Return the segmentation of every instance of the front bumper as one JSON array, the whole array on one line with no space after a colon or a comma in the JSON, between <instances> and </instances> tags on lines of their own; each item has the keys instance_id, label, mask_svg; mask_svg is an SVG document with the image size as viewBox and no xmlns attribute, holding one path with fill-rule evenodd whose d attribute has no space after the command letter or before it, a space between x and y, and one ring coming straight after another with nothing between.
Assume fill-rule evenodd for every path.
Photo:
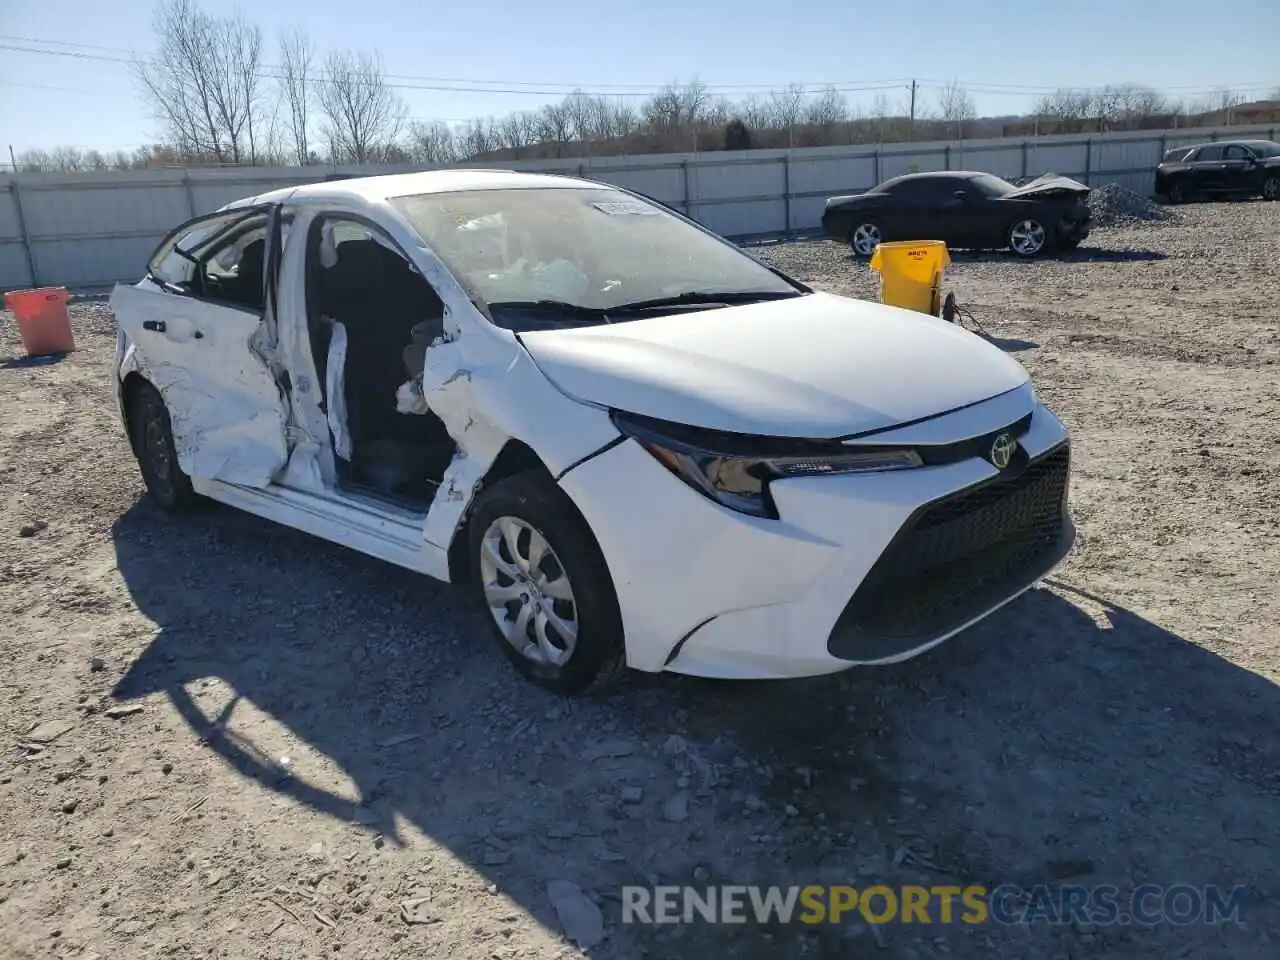
<instances>
[{"instance_id":1,"label":"front bumper","mask_svg":"<svg viewBox=\"0 0 1280 960\"><path fill-rule=\"evenodd\" d=\"M623 619L629 667L723 678L786 678L833 673L855 665L897 662L927 650L1009 602L1053 569L1069 551L1075 538L1066 506L1068 464L1065 428L1048 409L1038 405L1020 442L1025 468L1002 473L980 458L902 472L779 480L771 487L781 520L753 518L719 507L675 479L630 439L569 472L560 481L594 531L612 575ZM929 422L928 430L945 430L945 417ZM956 418L973 420L972 407Z\"/></svg>"}]
</instances>

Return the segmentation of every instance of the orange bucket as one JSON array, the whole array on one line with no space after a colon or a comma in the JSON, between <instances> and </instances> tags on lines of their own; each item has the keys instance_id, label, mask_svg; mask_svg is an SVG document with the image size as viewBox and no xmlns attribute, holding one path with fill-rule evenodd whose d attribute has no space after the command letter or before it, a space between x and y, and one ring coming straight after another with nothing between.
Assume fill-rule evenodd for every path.
<instances>
[{"instance_id":1,"label":"orange bucket","mask_svg":"<svg viewBox=\"0 0 1280 960\"><path fill-rule=\"evenodd\" d=\"M68 292L65 287L46 287L34 289L9 292L4 295L6 307L14 314L27 356L39 356L71 352L75 347L67 306Z\"/></svg>"}]
</instances>

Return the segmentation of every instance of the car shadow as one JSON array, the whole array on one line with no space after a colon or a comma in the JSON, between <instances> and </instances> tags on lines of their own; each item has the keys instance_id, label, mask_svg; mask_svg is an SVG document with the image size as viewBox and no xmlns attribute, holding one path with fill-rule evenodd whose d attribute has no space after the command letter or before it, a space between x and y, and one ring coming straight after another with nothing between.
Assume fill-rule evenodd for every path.
<instances>
[{"instance_id":1,"label":"car shadow","mask_svg":"<svg viewBox=\"0 0 1280 960\"><path fill-rule=\"evenodd\" d=\"M1264 956L1253 937L1278 915L1264 892L1274 888L1274 850L1280 847L1280 699L1275 685L1105 599L1065 587L1034 591L924 657L898 665L803 681L733 683L636 674L607 696L564 703L519 679L490 644L477 611L448 587L231 510L212 507L185 518L163 518L144 499L119 518L112 531L119 569L137 607L159 630L112 691L117 700L163 694L200 742L255 788L395 845L417 830L491 882L548 929L559 929L545 885L565 877L600 895L611 933L592 955L613 956L843 956L877 944L887 956L917 956L939 943L958 956L1058 955L1087 935L1097 956L1172 956L1193 937L1222 936L1232 957ZM668 883L1046 883L1073 876L1083 883L1215 884L1260 892L1246 932L1164 925L1135 942L1127 929L1084 931L1073 925L927 929L888 924L806 928L619 925L621 885ZM325 763L302 770L283 758L308 745ZM619 800L625 784L643 787L643 799Z\"/></svg>"},{"instance_id":2,"label":"car shadow","mask_svg":"<svg viewBox=\"0 0 1280 960\"><path fill-rule=\"evenodd\" d=\"M1074 250L1030 259L1018 256L1007 250L960 250L950 251L952 264L1003 262L1016 263L1057 262L1113 262L1117 263L1158 261L1168 259L1168 254L1151 250L1120 250L1097 247L1081 247Z\"/></svg>"},{"instance_id":3,"label":"car shadow","mask_svg":"<svg viewBox=\"0 0 1280 960\"><path fill-rule=\"evenodd\" d=\"M1103 248L1081 247L1073 251L1060 255L1060 259L1069 262L1113 262L1117 263L1134 262L1146 262L1159 261L1168 259L1168 254L1160 251L1144 250L1116 250Z\"/></svg>"}]
</instances>

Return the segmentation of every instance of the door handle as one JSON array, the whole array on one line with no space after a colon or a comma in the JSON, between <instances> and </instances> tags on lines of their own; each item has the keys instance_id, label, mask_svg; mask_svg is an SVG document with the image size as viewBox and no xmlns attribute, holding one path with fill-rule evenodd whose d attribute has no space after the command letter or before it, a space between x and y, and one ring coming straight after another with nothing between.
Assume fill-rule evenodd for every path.
<instances>
[{"instance_id":1,"label":"door handle","mask_svg":"<svg viewBox=\"0 0 1280 960\"><path fill-rule=\"evenodd\" d=\"M145 330L164 333L167 328L165 321L147 320L142 322L142 328Z\"/></svg>"}]
</instances>

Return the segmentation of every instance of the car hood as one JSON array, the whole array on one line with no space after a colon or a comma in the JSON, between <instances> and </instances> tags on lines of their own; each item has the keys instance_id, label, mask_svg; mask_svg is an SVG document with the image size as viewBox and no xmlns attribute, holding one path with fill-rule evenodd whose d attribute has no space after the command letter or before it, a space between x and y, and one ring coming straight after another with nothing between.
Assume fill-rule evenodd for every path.
<instances>
[{"instance_id":1,"label":"car hood","mask_svg":"<svg viewBox=\"0 0 1280 960\"><path fill-rule=\"evenodd\" d=\"M1084 196L1090 194L1090 187L1076 180L1067 177L1054 174L1045 174L1026 184L1004 195L1003 199L1018 198L1024 198L1034 196L1044 196L1056 193L1073 194Z\"/></svg>"},{"instance_id":2,"label":"car hood","mask_svg":"<svg viewBox=\"0 0 1280 960\"><path fill-rule=\"evenodd\" d=\"M1021 364L981 338L939 318L898 308L821 293L791 299L666 315L595 327L523 333L518 336L538 367L562 392L581 401L691 426L755 435L824 438L847 436L919 420L973 404L1023 385L1029 378Z\"/></svg>"}]
</instances>

